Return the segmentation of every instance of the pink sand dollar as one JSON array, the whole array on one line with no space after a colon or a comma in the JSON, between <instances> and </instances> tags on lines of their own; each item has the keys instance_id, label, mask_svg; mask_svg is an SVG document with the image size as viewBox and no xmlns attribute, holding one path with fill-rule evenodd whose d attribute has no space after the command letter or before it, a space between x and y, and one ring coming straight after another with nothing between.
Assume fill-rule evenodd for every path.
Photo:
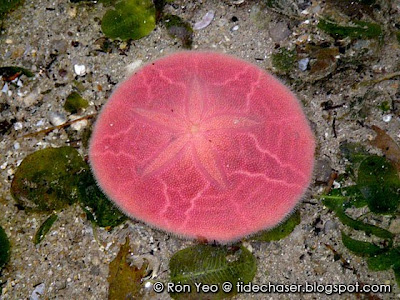
<instances>
[{"instance_id":1,"label":"pink sand dollar","mask_svg":"<svg viewBox=\"0 0 400 300\"><path fill-rule=\"evenodd\" d=\"M256 66L233 57L218 53L193 51L175 53L146 65L119 86L102 110L96 122L91 141L89 155L91 166L99 185L123 212L132 217L169 232L187 237L228 242L277 225L292 211L305 192L311 180L314 157L314 138L301 107L295 96L275 78Z\"/></svg>"}]
</instances>

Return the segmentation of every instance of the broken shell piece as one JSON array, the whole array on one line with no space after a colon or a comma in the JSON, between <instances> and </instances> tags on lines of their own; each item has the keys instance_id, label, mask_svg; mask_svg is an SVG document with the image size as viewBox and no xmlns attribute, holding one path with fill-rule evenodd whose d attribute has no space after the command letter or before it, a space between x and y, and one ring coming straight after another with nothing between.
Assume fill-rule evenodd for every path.
<instances>
[{"instance_id":1,"label":"broken shell piece","mask_svg":"<svg viewBox=\"0 0 400 300\"><path fill-rule=\"evenodd\" d=\"M341 183L340 183L336 181L333 182L333 186L336 190L337 189L341 187Z\"/></svg>"},{"instance_id":2,"label":"broken shell piece","mask_svg":"<svg viewBox=\"0 0 400 300\"><path fill-rule=\"evenodd\" d=\"M21 122L18 122L14 123L14 129L16 130L20 130L24 127L23 126Z\"/></svg>"},{"instance_id":3,"label":"broken shell piece","mask_svg":"<svg viewBox=\"0 0 400 300\"><path fill-rule=\"evenodd\" d=\"M84 76L86 73L86 69L85 65L80 65L76 64L75 66L74 64L74 71L76 75L80 76Z\"/></svg>"},{"instance_id":4,"label":"broken shell piece","mask_svg":"<svg viewBox=\"0 0 400 300\"><path fill-rule=\"evenodd\" d=\"M308 64L310 60L309 58L302 58L304 59L300 59L298 62L299 69L302 71L306 71L307 69Z\"/></svg>"},{"instance_id":5,"label":"broken shell piece","mask_svg":"<svg viewBox=\"0 0 400 300\"><path fill-rule=\"evenodd\" d=\"M153 279L157 277L159 272L160 262L157 257L154 256L149 254L143 254L145 255L135 256L133 259L134 264L139 267L142 267L145 262L145 260L148 262L147 271L149 271L147 276L143 278L144 280Z\"/></svg>"},{"instance_id":6,"label":"broken shell piece","mask_svg":"<svg viewBox=\"0 0 400 300\"><path fill-rule=\"evenodd\" d=\"M384 115L382 119L383 121L387 123L391 121L392 117L392 115L390 114L386 115Z\"/></svg>"},{"instance_id":7,"label":"broken shell piece","mask_svg":"<svg viewBox=\"0 0 400 300\"><path fill-rule=\"evenodd\" d=\"M137 60L136 60L130 64L126 66L126 76L130 76L131 75L142 65L143 61L139 59Z\"/></svg>"},{"instance_id":8,"label":"broken shell piece","mask_svg":"<svg viewBox=\"0 0 400 300\"><path fill-rule=\"evenodd\" d=\"M203 29L209 25L212 21L214 18L215 14L213 10L210 10L205 14L201 20L201 21L195 23L193 27L194 30L199 30Z\"/></svg>"},{"instance_id":9,"label":"broken shell piece","mask_svg":"<svg viewBox=\"0 0 400 300\"><path fill-rule=\"evenodd\" d=\"M7 82L6 81L1 91L3 93L7 93L9 89L8 86Z\"/></svg>"},{"instance_id":10,"label":"broken shell piece","mask_svg":"<svg viewBox=\"0 0 400 300\"><path fill-rule=\"evenodd\" d=\"M49 115L49 119L50 123L54 126L58 126L66 122L67 121L66 117L62 114L57 112L50 112Z\"/></svg>"},{"instance_id":11,"label":"broken shell piece","mask_svg":"<svg viewBox=\"0 0 400 300\"><path fill-rule=\"evenodd\" d=\"M45 283L40 283L38 286L37 284L31 294L30 299L37 300L39 300L44 293L45 289Z\"/></svg>"},{"instance_id":12,"label":"broken shell piece","mask_svg":"<svg viewBox=\"0 0 400 300\"><path fill-rule=\"evenodd\" d=\"M239 25L236 25L232 27L231 30L232 31L237 31L239 29Z\"/></svg>"},{"instance_id":13,"label":"broken shell piece","mask_svg":"<svg viewBox=\"0 0 400 300\"><path fill-rule=\"evenodd\" d=\"M86 127L88 125L88 121L85 119L78 121L71 124L71 128L76 131L79 131Z\"/></svg>"}]
</instances>

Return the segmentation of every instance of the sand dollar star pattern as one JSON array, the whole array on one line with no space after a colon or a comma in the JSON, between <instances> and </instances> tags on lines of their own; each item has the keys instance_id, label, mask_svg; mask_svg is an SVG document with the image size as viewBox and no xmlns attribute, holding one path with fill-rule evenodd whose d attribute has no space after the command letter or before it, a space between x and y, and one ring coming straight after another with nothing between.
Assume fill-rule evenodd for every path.
<instances>
[{"instance_id":1,"label":"sand dollar star pattern","mask_svg":"<svg viewBox=\"0 0 400 300\"><path fill-rule=\"evenodd\" d=\"M186 104L184 115L176 114L176 118L171 118L170 114L159 111L149 110L141 108L133 108L134 112L141 118L153 125L161 126L169 129L174 137L148 164L144 166L141 176L146 176L158 171L161 167L167 164L177 156L182 151L188 150L191 151L198 169L202 171L204 176L214 183L223 188L226 187L226 177L221 166L217 154L213 151L212 140L207 138L207 133L211 131L232 131L249 128L259 125L259 122L247 116L234 115L228 114L205 116L210 115L204 105L204 98L206 97L204 91L205 87L197 80L192 80L192 84L191 93Z\"/></svg>"}]
</instances>

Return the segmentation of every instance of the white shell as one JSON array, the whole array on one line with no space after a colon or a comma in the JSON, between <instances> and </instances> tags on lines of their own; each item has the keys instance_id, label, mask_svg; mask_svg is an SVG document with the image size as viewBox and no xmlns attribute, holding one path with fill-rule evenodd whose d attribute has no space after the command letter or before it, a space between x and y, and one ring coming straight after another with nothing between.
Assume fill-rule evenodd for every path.
<instances>
[{"instance_id":1,"label":"white shell","mask_svg":"<svg viewBox=\"0 0 400 300\"><path fill-rule=\"evenodd\" d=\"M205 14L201 20L201 21L195 23L193 27L194 30L199 30L203 29L209 25L212 21L214 18L215 14L213 10L210 10Z\"/></svg>"},{"instance_id":2,"label":"white shell","mask_svg":"<svg viewBox=\"0 0 400 300\"><path fill-rule=\"evenodd\" d=\"M50 123L54 126L58 126L66 122L67 121L66 117L62 114L57 112L51 111L48 116Z\"/></svg>"},{"instance_id":3,"label":"white shell","mask_svg":"<svg viewBox=\"0 0 400 300\"><path fill-rule=\"evenodd\" d=\"M86 69L85 65L80 65L76 64L75 66L74 64L74 71L76 75L80 76L84 76L86 73Z\"/></svg>"},{"instance_id":4,"label":"white shell","mask_svg":"<svg viewBox=\"0 0 400 300\"><path fill-rule=\"evenodd\" d=\"M390 114L386 115L385 115L382 117L383 121L387 123L391 121L392 117L392 115Z\"/></svg>"}]
</instances>

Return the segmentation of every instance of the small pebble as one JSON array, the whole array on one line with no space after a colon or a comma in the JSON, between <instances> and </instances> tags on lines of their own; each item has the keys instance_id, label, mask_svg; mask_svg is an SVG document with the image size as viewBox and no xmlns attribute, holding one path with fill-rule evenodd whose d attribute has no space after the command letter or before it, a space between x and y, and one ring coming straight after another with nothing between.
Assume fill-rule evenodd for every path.
<instances>
[{"instance_id":1,"label":"small pebble","mask_svg":"<svg viewBox=\"0 0 400 300\"><path fill-rule=\"evenodd\" d=\"M44 119L39 120L36 124L36 126L43 126L45 123Z\"/></svg>"},{"instance_id":2,"label":"small pebble","mask_svg":"<svg viewBox=\"0 0 400 300\"><path fill-rule=\"evenodd\" d=\"M66 288L67 286L67 282L64 280L60 282L56 282L55 285L55 289L58 290L62 290Z\"/></svg>"},{"instance_id":3,"label":"small pebble","mask_svg":"<svg viewBox=\"0 0 400 300\"><path fill-rule=\"evenodd\" d=\"M100 261L99 257L95 256L94 256L91 261L94 266L96 266L100 265Z\"/></svg>"},{"instance_id":4,"label":"small pebble","mask_svg":"<svg viewBox=\"0 0 400 300\"><path fill-rule=\"evenodd\" d=\"M17 91L17 95L22 98L23 97L29 92L27 91L23 92L19 91Z\"/></svg>"},{"instance_id":5,"label":"small pebble","mask_svg":"<svg viewBox=\"0 0 400 300\"><path fill-rule=\"evenodd\" d=\"M17 142L15 142L14 145L14 149L16 150L20 149L20 144Z\"/></svg>"},{"instance_id":6,"label":"small pebble","mask_svg":"<svg viewBox=\"0 0 400 300\"><path fill-rule=\"evenodd\" d=\"M29 91L26 91L27 94L24 93L24 97L23 99L24 103L27 107L32 105L37 101L40 99L41 99L41 95L40 95L38 90L36 90L31 92L28 94L27 92Z\"/></svg>"},{"instance_id":7,"label":"small pebble","mask_svg":"<svg viewBox=\"0 0 400 300\"><path fill-rule=\"evenodd\" d=\"M40 284L36 286L32 293L30 297L30 300L39 300L43 294L44 293L45 285L44 283L40 283Z\"/></svg>"},{"instance_id":8,"label":"small pebble","mask_svg":"<svg viewBox=\"0 0 400 300\"><path fill-rule=\"evenodd\" d=\"M90 274L93 275L98 276L100 274L100 270L99 266L92 266L92 268L90 270Z\"/></svg>"},{"instance_id":9,"label":"small pebble","mask_svg":"<svg viewBox=\"0 0 400 300\"><path fill-rule=\"evenodd\" d=\"M315 169L316 175L315 179L320 182L328 182L330 178L332 170L330 160L327 158L317 159L315 166Z\"/></svg>"},{"instance_id":10,"label":"small pebble","mask_svg":"<svg viewBox=\"0 0 400 300\"><path fill-rule=\"evenodd\" d=\"M76 75L80 76L84 76L86 73L86 69L85 65L80 65L76 64L75 66L74 64L74 71Z\"/></svg>"},{"instance_id":11,"label":"small pebble","mask_svg":"<svg viewBox=\"0 0 400 300\"><path fill-rule=\"evenodd\" d=\"M247 248L248 251L252 253L253 252L253 248L251 244L247 242L243 242L243 246L246 248Z\"/></svg>"},{"instance_id":12,"label":"small pebble","mask_svg":"<svg viewBox=\"0 0 400 300\"><path fill-rule=\"evenodd\" d=\"M110 247L110 246L114 243L111 242L107 243L107 244L105 248L105 250L107 250L108 251Z\"/></svg>"},{"instance_id":13,"label":"small pebble","mask_svg":"<svg viewBox=\"0 0 400 300\"><path fill-rule=\"evenodd\" d=\"M21 122L18 122L14 123L14 129L16 130L20 130L24 127L23 126Z\"/></svg>"},{"instance_id":14,"label":"small pebble","mask_svg":"<svg viewBox=\"0 0 400 300\"><path fill-rule=\"evenodd\" d=\"M239 25L236 25L232 27L231 30L232 31L237 31L239 29Z\"/></svg>"},{"instance_id":15,"label":"small pebble","mask_svg":"<svg viewBox=\"0 0 400 300\"><path fill-rule=\"evenodd\" d=\"M319 4L315 5L315 6L311 8L312 13L316 14L320 13L321 10L321 6Z\"/></svg>"},{"instance_id":16,"label":"small pebble","mask_svg":"<svg viewBox=\"0 0 400 300\"><path fill-rule=\"evenodd\" d=\"M52 42L51 47L54 49L52 50L58 54L63 54L67 52L68 48L68 42L66 40L62 39L60 40L56 40Z\"/></svg>"},{"instance_id":17,"label":"small pebble","mask_svg":"<svg viewBox=\"0 0 400 300\"><path fill-rule=\"evenodd\" d=\"M119 45L119 49L122 50L126 50L128 46L129 45L125 42L123 42Z\"/></svg>"},{"instance_id":18,"label":"small pebble","mask_svg":"<svg viewBox=\"0 0 400 300\"><path fill-rule=\"evenodd\" d=\"M271 23L269 27L269 32L270 36L274 42L280 42L286 39L292 32L289 30L288 25L286 22L280 22L276 23Z\"/></svg>"},{"instance_id":19,"label":"small pebble","mask_svg":"<svg viewBox=\"0 0 400 300\"><path fill-rule=\"evenodd\" d=\"M392 221L389 227L389 231L395 234L399 234L400 232L400 219L396 219Z\"/></svg>"},{"instance_id":20,"label":"small pebble","mask_svg":"<svg viewBox=\"0 0 400 300\"><path fill-rule=\"evenodd\" d=\"M323 229L325 234L329 233L328 232L337 228L337 224L334 222L330 220L326 221L324 225L324 229Z\"/></svg>"},{"instance_id":21,"label":"small pebble","mask_svg":"<svg viewBox=\"0 0 400 300\"><path fill-rule=\"evenodd\" d=\"M75 18L77 14L77 9L74 5L74 7L68 9L67 12L68 16L72 18Z\"/></svg>"},{"instance_id":22,"label":"small pebble","mask_svg":"<svg viewBox=\"0 0 400 300\"><path fill-rule=\"evenodd\" d=\"M298 61L298 63L299 69L304 72L305 71L307 70L308 64L310 60L309 58L304 58Z\"/></svg>"},{"instance_id":23,"label":"small pebble","mask_svg":"<svg viewBox=\"0 0 400 300\"><path fill-rule=\"evenodd\" d=\"M68 73L65 69L60 69L58 72L58 73L61 77L65 77Z\"/></svg>"}]
</instances>

